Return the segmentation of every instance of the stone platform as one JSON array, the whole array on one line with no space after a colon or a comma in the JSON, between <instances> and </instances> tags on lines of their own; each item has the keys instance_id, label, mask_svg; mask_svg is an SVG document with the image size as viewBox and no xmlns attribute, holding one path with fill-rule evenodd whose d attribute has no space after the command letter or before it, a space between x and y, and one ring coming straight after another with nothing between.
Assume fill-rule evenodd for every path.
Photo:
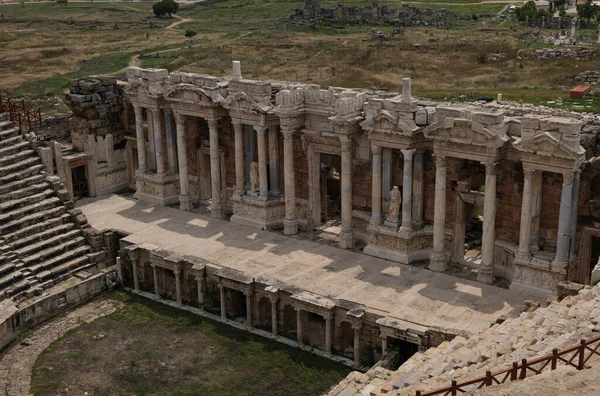
<instances>
[{"instance_id":1,"label":"stone platform","mask_svg":"<svg viewBox=\"0 0 600 396\"><path fill-rule=\"evenodd\" d=\"M269 277L330 298L348 300L364 305L368 311L429 327L435 326L473 334L487 328L501 315L515 316L519 314L522 301L532 296L458 278L444 274L416 268L313 242L255 229L167 207L154 207L127 197L113 195L108 197L80 200L77 206L84 212L92 226L101 231L112 229L129 234L125 241L137 244L150 243L175 253L199 257L212 263L238 270L252 277Z\"/></svg>"}]
</instances>

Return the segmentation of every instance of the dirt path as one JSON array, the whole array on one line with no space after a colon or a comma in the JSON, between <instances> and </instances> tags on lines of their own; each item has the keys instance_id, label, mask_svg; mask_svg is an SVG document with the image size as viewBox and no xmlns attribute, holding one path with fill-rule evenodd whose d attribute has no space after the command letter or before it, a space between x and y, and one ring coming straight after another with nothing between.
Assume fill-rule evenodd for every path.
<instances>
[{"instance_id":1,"label":"dirt path","mask_svg":"<svg viewBox=\"0 0 600 396\"><path fill-rule=\"evenodd\" d=\"M172 15L176 18L180 20L167 26L165 29L171 29L183 23L192 21L192 19L188 18L183 18L176 15Z\"/></svg>"},{"instance_id":2,"label":"dirt path","mask_svg":"<svg viewBox=\"0 0 600 396\"><path fill-rule=\"evenodd\" d=\"M61 337L70 330L78 327L84 323L89 323L113 312L121 306L120 302L109 300L102 300L93 302L50 321L32 330L17 344L8 349L0 360L0 387L5 395L18 396L30 396L31 371L38 355L54 341Z\"/></svg>"}]
</instances>

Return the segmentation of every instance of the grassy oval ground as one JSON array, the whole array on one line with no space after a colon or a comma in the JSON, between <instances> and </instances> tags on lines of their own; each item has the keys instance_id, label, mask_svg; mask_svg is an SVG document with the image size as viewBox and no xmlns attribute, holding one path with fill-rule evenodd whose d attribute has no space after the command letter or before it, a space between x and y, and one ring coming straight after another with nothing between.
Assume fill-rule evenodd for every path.
<instances>
[{"instance_id":1,"label":"grassy oval ground","mask_svg":"<svg viewBox=\"0 0 600 396\"><path fill-rule=\"evenodd\" d=\"M124 308L108 316L81 326L50 345L38 358L32 373L31 392L35 395L279 395L319 395L351 372L348 367L249 333L141 298L122 293L111 293L102 298L119 299L125 303Z\"/></svg>"}]
</instances>

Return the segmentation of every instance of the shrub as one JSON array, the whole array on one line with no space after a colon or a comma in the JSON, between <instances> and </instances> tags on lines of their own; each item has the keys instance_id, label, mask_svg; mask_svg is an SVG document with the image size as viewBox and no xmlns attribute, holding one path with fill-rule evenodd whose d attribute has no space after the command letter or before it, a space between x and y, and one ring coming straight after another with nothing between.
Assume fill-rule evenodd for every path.
<instances>
[{"instance_id":1,"label":"shrub","mask_svg":"<svg viewBox=\"0 0 600 396\"><path fill-rule=\"evenodd\" d=\"M185 37L187 38L191 38L197 35L197 32L193 30L189 29L187 29L184 34Z\"/></svg>"}]
</instances>

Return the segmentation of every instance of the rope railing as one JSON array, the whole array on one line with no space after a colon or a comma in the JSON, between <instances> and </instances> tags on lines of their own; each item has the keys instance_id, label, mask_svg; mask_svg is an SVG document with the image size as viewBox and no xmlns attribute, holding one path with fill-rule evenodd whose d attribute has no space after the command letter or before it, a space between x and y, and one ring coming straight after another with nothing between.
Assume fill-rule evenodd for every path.
<instances>
[{"instance_id":1,"label":"rope railing","mask_svg":"<svg viewBox=\"0 0 600 396\"><path fill-rule=\"evenodd\" d=\"M41 109L27 110L23 99L17 100L0 96L0 109L9 115L9 120L16 123L19 128L21 134L23 134L23 128L26 124L29 130L33 129L38 130L42 128L43 126L41 114Z\"/></svg>"},{"instance_id":2,"label":"rope railing","mask_svg":"<svg viewBox=\"0 0 600 396\"><path fill-rule=\"evenodd\" d=\"M488 370L485 375L469 380L460 383L453 379L450 386L445 387L425 392L417 390L415 396L433 396L437 395L450 396L454 396L472 390L504 383L510 381L516 381L524 379L530 376L539 374L546 370L555 370L559 364L572 366L578 370L582 370L591 357L595 355L600 356L600 336L587 340L581 339L580 343L562 350L554 349L551 354L545 355L532 360L522 359L521 363L513 362L512 367L501 370L493 373Z\"/></svg>"}]
</instances>

